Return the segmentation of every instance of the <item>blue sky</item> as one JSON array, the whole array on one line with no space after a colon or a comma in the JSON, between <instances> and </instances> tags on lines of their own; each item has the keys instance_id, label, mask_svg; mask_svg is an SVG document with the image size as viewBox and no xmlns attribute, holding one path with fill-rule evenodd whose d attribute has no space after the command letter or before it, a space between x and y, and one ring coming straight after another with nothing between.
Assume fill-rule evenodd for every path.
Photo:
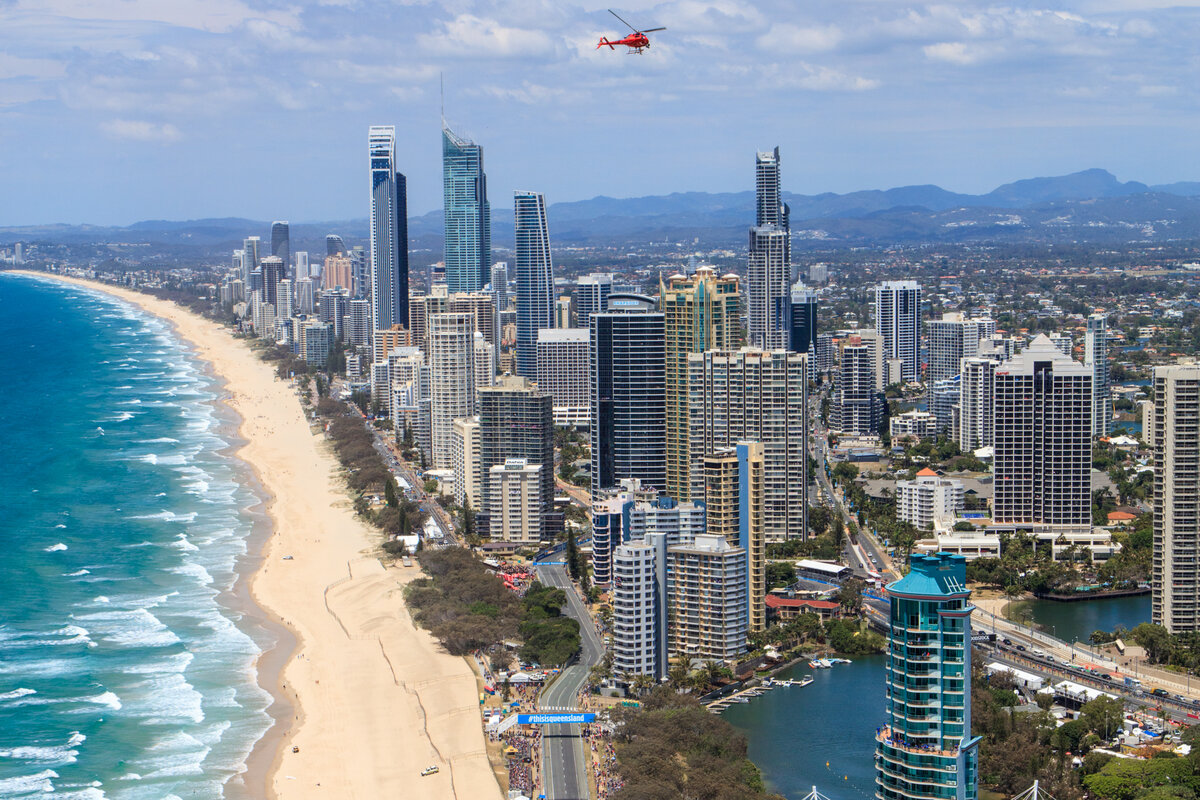
<instances>
[{"instance_id":1,"label":"blue sky","mask_svg":"<svg viewBox=\"0 0 1200 800\"><path fill-rule=\"evenodd\" d=\"M124 224L143 219L233 216L300 221L365 217L367 210L366 136L370 124L396 124L400 167L408 175L411 214L441 207L438 73L445 74L447 118L453 128L483 144L493 207L511 207L513 189L542 190L550 203L603 194L620 197L687 191L734 191L752 188L754 149L782 147L784 189L805 194L933 182L955 191L982 192L1009 180L1096 167L1149 183L1199 179L1200 1L1112 0L995 4L980 2L717 0L605 0L606 6L565 0L451 0L447 2L336 0L305 4L271 0L0 0L0 225L58 222ZM622 33L607 4L639 27L668 26L643 56L594 49L598 36Z\"/></svg>"}]
</instances>

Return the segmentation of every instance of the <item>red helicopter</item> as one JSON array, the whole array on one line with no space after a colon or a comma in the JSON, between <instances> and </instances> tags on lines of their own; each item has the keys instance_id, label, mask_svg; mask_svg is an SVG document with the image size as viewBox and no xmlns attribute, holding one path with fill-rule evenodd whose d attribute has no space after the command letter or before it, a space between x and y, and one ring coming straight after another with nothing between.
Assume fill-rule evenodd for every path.
<instances>
[{"instance_id":1,"label":"red helicopter","mask_svg":"<svg viewBox=\"0 0 1200 800\"><path fill-rule=\"evenodd\" d=\"M610 13L633 31L631 35L619 40L611 41L603 36L597 45L597 49L607 45L615 51L615 46L622 45L629 47L629 52L641 54L643 50L650 47L650 41L646 34L650 32L665 31L666 27L660 27L643 30L638 30L610 9Z\"/></svg>"}]
</instances>

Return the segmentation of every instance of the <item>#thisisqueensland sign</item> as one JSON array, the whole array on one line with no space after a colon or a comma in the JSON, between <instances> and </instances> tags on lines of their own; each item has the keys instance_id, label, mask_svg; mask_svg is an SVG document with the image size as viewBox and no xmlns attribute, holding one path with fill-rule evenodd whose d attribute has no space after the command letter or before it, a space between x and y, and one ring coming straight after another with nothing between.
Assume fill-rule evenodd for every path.
<instances>
[{"instance_id":1,"label":"#thisisqueensland sign","mask_svg":"<svg viewBox=\"0 0 1200 800\"><path fill-rule=\"evenodd\" d=\"M596 716L594 713L547 713L543 714L518 714L517 723L523 725L532 724L536 725L549 724L562 724L589 723L594 721Z\"/></svg>"}]
</instances>

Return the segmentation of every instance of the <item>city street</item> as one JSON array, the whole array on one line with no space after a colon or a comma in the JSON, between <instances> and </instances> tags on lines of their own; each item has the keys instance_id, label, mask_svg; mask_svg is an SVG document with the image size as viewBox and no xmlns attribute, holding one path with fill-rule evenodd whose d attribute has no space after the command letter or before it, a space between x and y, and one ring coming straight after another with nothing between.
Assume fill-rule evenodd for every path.
<instances>
[{"instance_id":1,"label":"city street","mask_svg":"<svg viewBox=\"0 0 1200 800\"><path fill-rule=\"evenodd\" d=\"M589 671L603 656L603 645L585 606L577 594L564 566L560 564L536 565L537 579L544 584L564 589L568 602L566 613L580 622L581 651L574 663L567 667L542 694L539 700L539 709L543 711L575 710L579 693L586 682ZM588 756L579 724L543 726L543 790L549 800L585 800L590 797L588 777Z\"/></svg>"}]
</instances>

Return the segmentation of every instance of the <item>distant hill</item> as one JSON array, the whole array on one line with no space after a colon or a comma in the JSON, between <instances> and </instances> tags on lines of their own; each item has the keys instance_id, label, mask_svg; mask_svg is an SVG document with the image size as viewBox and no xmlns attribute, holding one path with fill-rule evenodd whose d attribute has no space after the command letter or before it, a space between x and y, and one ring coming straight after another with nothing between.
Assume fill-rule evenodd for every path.
<instances>
[{"instance_id":1,"label":"distant hill","mask_svg":"<svg viewBox=\"0 0 1200 800\"><path fill-rule=\"evenodd\" d=\"M1149 186L1137 181L1122 182L1104 169L1091 169L1063 176L1032 178L1008 183L982 195L959 194L929 184L837 194L804 195L785 193L798 246L860 246L921 241L1034 240L1122 241L1143 238L1200 238L1200 181ZM740 246L754 217L754 193L749 191L728 193L690 192L622 199L600 196L586 200L553 204L547 209L552 241L563 244L600 243L614 244L695 239L706 245ZM198 249L212 254L232 250L247 236L257 235L269 243L270 223L237 217L182 221L148 220L125 227L53 225L0 228L0 242L39 241L58 243L144 243L171 249ZM365 218L338 221L297 223L291 225L292 249L323 255L325 234L338 233L351 245L364 243L369 233ZM409 219L410 248L440 251L443 219L440 210ZM493 212L493 241L496 247L512 247L512 210Z\"/></svg>"}]
</instances>

